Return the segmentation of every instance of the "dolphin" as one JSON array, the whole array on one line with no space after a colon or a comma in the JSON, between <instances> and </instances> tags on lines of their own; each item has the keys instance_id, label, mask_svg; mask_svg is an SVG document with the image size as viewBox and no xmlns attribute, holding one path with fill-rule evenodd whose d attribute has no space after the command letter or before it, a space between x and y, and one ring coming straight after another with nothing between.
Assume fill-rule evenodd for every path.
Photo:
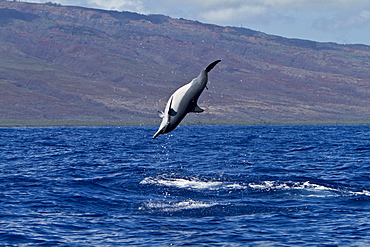
<instances>
[{"instance_id":1,"label":"dolphin","mask_svg":"<svg viewBox=\"0 0 370 247\"><path fill-rule=\"evenodd\" d=\"M175 129L182 120L189 112L196 113L200 113L204 111L197 104L198 99L201 94L206 86L208 79L208 73L214 68L216 64L222 60L216 60L207 66L207 68L203 69L198 76L189 83L181 87L174 92L169 99L166 105L164 112L158 111L159 115L162 119L162 121L157 132L153 135L152 139L154 139L161 134L165 134Z\"/></svg>"}]
</instances>

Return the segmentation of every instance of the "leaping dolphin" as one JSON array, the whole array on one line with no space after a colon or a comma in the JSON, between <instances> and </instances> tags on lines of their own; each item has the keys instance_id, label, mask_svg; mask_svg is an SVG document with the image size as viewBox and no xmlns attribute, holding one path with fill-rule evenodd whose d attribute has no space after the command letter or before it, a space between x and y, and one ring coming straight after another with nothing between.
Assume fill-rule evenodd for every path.
<instances>
[{"instance_id":1,"label":"leaping dolphin","mask_svg":"<svg viewBox=\"0 0 370 247\"><path fill-rule=\"evenodd\" d=\"M157 132L153 135L152 140L161 134L165 134L175 129L185 116L190 112L196 113L200 113L204 111L197 104L198 99L201 94L206 86L208 79L208 73L214 68L216 64L222 60L217 60L210 64L207 68L202 70L199 75L195 78L189 83L176 90L171 96L168 101L165 108L164 112L159 111L159 115L162 119L162 121Z\"/></svg>"}]
</instances>

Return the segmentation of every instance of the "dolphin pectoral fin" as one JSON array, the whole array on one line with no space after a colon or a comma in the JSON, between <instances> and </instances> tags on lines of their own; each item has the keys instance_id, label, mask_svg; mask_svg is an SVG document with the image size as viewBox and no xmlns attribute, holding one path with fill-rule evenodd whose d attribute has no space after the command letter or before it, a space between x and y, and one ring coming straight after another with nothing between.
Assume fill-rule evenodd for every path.
<instances>
[{"instance_id":1,"label":"dolphin pectoral fin","mask_svg":"<svg viewBox=\"0 0 370 247\"><path fill-rule=\"evenodd\" d=\"M167 105L168 107L165 112L167 114L171 116L175 116L177 113L172 107L173 96L172 95L169 101L171 102Z\"/></svg>"},{"instance_id":2,"label":"dolphin pectoral fin","mask_svg":"<svg viewBox=\"0 0 370 247\"><path fill-rule=\"evenodd\" d=\"M162 111L158 111L158 115L161 119L162 118L164 117L164 113Z\"/></svg>"},{"instance_id":3,"label":"dolphin pectoral fin","mask_svg":"<svg viewBox=\"0 0 370 247\"><path fill-rule=\"evenodd\" d=\"M172 108L171 107L168 114L171 116L174 116L178 113Z\"/></svg>"},{"instance_id":4,"label":"dolphin pectoral fin","mask_svg":"<svg viewBox=\"0 0 370 247\"><path fill-rule=\"evenodd\" d=\"M204 110L199 107L199 106L195 104L192 110L188 112L195 113L200 113L204 111Z\"/></svg>"}]
</instances>

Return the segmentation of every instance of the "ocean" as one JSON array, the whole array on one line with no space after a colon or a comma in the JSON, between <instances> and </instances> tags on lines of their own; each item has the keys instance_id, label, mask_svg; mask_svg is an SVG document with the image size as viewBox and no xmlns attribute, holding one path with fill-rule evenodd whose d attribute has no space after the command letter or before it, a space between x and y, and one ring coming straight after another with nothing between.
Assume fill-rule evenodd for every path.
<instances>
[{"instance_id":1,"label":"ocean","mask_svg":"<svg viewBox=\"0 0 370 247\"><path fill-rule=\"evenodd\" d=\"M181 126L169 134L150 139L158 127L62 127L40 128L0 128L0 246L205 246L370 246L370 126Z\"/></svg>"}]
</instances>

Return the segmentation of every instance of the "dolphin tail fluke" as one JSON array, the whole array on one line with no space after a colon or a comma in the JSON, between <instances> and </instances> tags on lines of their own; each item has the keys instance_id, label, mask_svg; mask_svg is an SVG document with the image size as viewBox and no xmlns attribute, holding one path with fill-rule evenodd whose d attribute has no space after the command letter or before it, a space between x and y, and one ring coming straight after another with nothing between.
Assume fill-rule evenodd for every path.
<instances>
[{"instance_id":1,"label":"dolphin tail fluke","mask_svg":"<svg viewBox=\"0 0 370 247\"><path fill-rule=\"evenodd\" d=\"M217 64L220 62L221 62L221 60L217 60L213 62L209 65L207 67L205 70L207 73L211 71L215 66Z\"/></svg>"}]
</instances>

